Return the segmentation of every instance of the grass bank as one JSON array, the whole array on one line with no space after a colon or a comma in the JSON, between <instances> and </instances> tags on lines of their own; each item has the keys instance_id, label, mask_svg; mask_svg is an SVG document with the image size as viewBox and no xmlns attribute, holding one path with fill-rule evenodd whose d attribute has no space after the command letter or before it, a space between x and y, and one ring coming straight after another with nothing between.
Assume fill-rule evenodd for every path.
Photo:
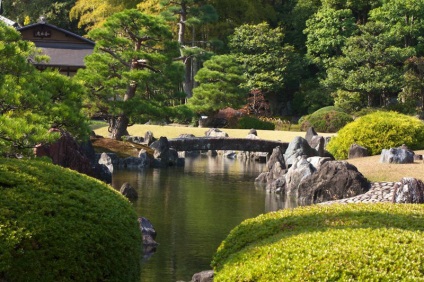
<instances>
[{"instance_id":1,"label":"grass bank","mask_svg":"<svg viewBox=\"0 0 424 282\"><path fill-rule=\"evenodd\" d=\"M413 281L422 280L424 276L423 261L421 251L424 246L423 234L424 228L424 206L409 204L356 204L352 205L341 205L300 207L292 210L283 210L262 215L245 221L235 228L221 244L214 257L213 264L215 271L214 281L333 281Z\"/></svg>"}]
</instances>

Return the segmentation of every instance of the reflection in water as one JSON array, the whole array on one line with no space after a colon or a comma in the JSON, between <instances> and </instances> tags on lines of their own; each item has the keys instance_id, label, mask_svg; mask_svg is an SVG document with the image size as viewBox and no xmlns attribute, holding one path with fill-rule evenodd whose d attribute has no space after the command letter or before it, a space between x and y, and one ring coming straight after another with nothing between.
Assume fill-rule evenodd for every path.
<instances>
[{"instance_id":1,"label":"reflection in water","mask_svg":"<svg viewBox=\"0 0 424 282\"><path fill-rule=\"evenodd\" d=\"M227 235L229 231L245 219L253 217L263 213L284 208L284 201L274 194L267 193L263 188L255 188L254 180L264 168L264 164L238 160L232 160L221 157L210 157L203 156L195 158L187 158L183 168L174 167L165 169L149 169L141 171L118 171L114 172L112 185L118 190L125 181L138 190L139 198L133 203L138 215L149 219L157 231L156 240L159 244L155 254L148 259L142 261L141 281L147 282L164 281L190 281L194 273L209 269L212 257L220 243Z\"/></svg>"}]
</instances>

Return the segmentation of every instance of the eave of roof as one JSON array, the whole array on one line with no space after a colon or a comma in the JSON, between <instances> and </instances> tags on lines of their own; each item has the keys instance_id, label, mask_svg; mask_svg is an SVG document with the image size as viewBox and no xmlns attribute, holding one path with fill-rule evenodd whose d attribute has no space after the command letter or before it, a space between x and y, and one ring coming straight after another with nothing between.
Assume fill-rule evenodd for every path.
<instances>
[{"instance_id":1,"label":"eave of roof","mask_svg":"<svg viewBox=\"0 0 424 282\"><path fill-rule=\"evenodd\" d=\"M46 26L53 29L60 31L68 35L76 38L94 46L95 44L95 42L76 34L66 30L58 27L54 25L49 24L45 22L40 22L32 24L17 28L18 31L22 31L33 28L39 26Z\"/></svg>"}]
</instances>

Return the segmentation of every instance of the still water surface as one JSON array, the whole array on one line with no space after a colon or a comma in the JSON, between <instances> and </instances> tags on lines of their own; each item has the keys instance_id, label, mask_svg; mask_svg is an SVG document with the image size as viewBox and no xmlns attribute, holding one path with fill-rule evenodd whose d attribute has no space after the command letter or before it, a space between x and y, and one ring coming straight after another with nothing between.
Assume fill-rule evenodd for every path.
<instances>
[{"instance_id":1,"label":"still water surface","mask_svg":"<svg viewBox=\"0 0 424 282\"><path fill-rule=\"evenodd\" d=\"M205 270L211 269L210 264L213 255L221 242L231 230L245 219L255 217L260 214L281 208L281 201L272 194L267 193L263 188L255 188L254 179L264 170L264 164L239 160L233 160L222 157L213 157L202 156L195 158L186 158L185 167L173 167L165 169L149 169L142 171L115 171L112 184L117 190L124 182L128 182L138 191L139 199L133 203L139 216L147 217L156 229L157 234L156 241L160 244L152 257L142 260L141 281L146 282L190 281L193 274Z\"/></svg>"}]
</instances>

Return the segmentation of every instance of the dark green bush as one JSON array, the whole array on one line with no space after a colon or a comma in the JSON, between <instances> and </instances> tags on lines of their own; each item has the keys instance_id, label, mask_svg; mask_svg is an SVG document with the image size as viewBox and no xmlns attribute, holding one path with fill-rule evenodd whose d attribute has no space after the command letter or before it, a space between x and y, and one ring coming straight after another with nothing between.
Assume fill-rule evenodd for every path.
<instances>
[{"instance_id":1,"label":"dark green bush","mask_svg":"<svg viewBox=\"0 0 424 282\"><path fill-rule=\"evenodd\" d=\"M271 122L263 121L255 117L249 116L244 116L239 119L237 128L242 129L251 129L253 128L259 130L275 130L275 124Z\"/></svg>"},{"instance_id":2,"label":"dark green bush","mask_svg":"<svg viewBox=\"0 0 424 282\"><path fill-rule=\"evenodd\" d=\"M422 263L422 250L424 246L423 234L424 228L424 205L385 203L385 204L319 205L284 210L266 214L245 221L235 228L221 244L214 257L213 264L215 272L214 281L265 281L269 282L276 281L412 281L423 280L424 274Z\"/></svg>"},{"instance_id":3,"label":"dark green bush","mask_svg":"<svg viewBox=\"0 0 424 282\"><path fill-rule=\"evenodd\" d=\"M126 199L111 187L87 176L41 161L8 160L0 158L0 280L11 281L139 281L141 244L141 234L134 209Z\"/></svg>"},{"instance_id":4,"label":"dark green bush","mask_svg":"<svg viewBox=\"0 0 424 282\"><path fill-rule=\"evenodd\" d=\"M349 147L354 143L366 147L371 155L376 155L381 153L382 149L386 149L401 146L403 143L412 149L424 149L424 123L417 118L408 116L394 112L383 112L379 111L363 116L357 119L340 130L336 136L332 138L327 146L327 150L337 159L347 159Z\"/></svg>"},{"instance_id":5,"label":"dark green bush","mask_svg":"<svg viewBox=\"0 0 424 282\"><path fill-rule=\"evenodd\" d=\"M349 115L339 110L336 107L330 106L318 110L311 114L303 117L299 121L302 130L306 130L310 127L314 127L315 130L319 132L336 132L348 123L353 121L353 118Z\"/></svg>"}]
</instances>

